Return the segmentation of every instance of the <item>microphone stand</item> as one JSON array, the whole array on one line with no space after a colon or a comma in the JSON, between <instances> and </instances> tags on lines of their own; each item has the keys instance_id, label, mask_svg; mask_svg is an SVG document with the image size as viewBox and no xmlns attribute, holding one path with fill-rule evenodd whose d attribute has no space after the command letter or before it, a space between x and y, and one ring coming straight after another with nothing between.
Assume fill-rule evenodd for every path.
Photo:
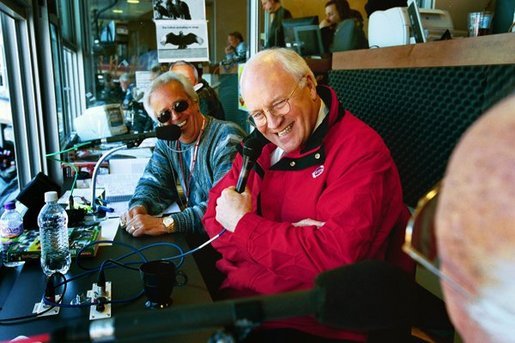
<instances>
[{"instance_id":1,"label":"microphone stand","mask_svg":"<svg viewBox=\"0 0 515 343\"><path fill-rule=\"evenodd\" d=\"M139 147L139 146L145 138L137 139L127 142L121 146L115 147L103 153L102 155L95 165L92 176L91 187L92 191L91 200L92 213L95 217L95 219L100 219L95 215L97 214L96 193L96 181L98 173L102 163L110 156L116 152L120 150L126 149L130 149L135 147Z\"/></svg>"}]
</instances>

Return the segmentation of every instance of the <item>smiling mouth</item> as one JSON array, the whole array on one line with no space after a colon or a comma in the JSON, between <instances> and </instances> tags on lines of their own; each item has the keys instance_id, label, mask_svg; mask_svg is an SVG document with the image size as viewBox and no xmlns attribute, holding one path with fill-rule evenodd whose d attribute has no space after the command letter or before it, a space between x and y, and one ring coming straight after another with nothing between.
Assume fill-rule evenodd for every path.
<instances>
[{"instance_id":1,"label":"smiling mouth","mask_svg":"<svg viewBox=\"0 0 515 343\"><path fill-rule=\"evenodd\" d=\"M276 134L280 137L281 137L286 135L291 132L292 128L294 123L293 122L290 124L281 131Z\"/></svg>"},{"instance_id":2,"label":"smiling mouth","mask_svg":"<svg viewBox=\"0 0 515 343\"><path fill-rule=\"evenodd\" d=\"M186 124L186 120L182 121L184 122L178 123L176 125L181 128Z\"/></svg>"}]
</instances>

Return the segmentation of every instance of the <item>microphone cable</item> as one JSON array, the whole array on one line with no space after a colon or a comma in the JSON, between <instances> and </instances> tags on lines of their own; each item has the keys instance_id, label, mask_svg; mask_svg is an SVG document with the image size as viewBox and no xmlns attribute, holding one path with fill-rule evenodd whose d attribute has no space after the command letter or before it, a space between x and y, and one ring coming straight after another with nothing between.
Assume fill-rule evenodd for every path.
<instances>
[{"instance_id":1,"label":"microphone cable","mask_svg":"<svg viewBox=\"0 0 515 343\"><path fill-rule=\"evenodd\" d=\"M72 308L80 308L93 306L98 304L98 302L87 302L76 304L64 304L63 301L68 283L70 282L92 274L96 272L102 273L104 270L119 267L126 268L135 271L140 270L129 266L130 265L148 262L148 260L142 251L156 247L166 246L170 246L178 250L179 254L161 259L164 260L170 260L181 259L176 265L178 269L182 266L185 257L198 251L210 244L224 234L227 230L224 228L219 233L200 245L188 251L184 252L180 246L174 243L168 242L160 242L149 244L137 249L128 244L120 242L108 240L102 240L90 243L79 250L76 259L77 266L85 271L67 279L64 275L60 274L62 281L56 284L54 288L64 286L62 295L57 302L50 300L43 296L43 302L51 307L41 312L23 316L0 319L0 325L5 325L16 324L24 322L29 322L37 319L55 307ZM103 243L121 245L133 251L112 259L103 260L98 267L92 268L85 267L80 261L82 252L87 248L96 244L101 244ZM113 304L128 303L136 300L144 294L143 290L128 299L112 300L103 303L106 304L110 303ZM135 261L123 263L119 261L136 254L141 257L141 261Z\"/></svg>"},{"instance_id":2,"label":"microphone cable","mask_svg":"<svg viewBox=\"0 0 515 343\"><path fill-rule=\"evenodd\" d=\"M41 317L45 314L52 310L57 306L60 306L64 298L65 293L67 288L67 281L64 275L58 272L53 274L48 278L45 290L45 294L43 295L42 300L46 305L47 297L55 296L55 289L61 285L63 285L63 293L59 300L44 310L40 312L22 316L6 318L0 318L0 325L15 325L32 321ZM53 278L55 274L64 280L64 281L58 284L53 284Z\"/></svg>"}]
</instances>

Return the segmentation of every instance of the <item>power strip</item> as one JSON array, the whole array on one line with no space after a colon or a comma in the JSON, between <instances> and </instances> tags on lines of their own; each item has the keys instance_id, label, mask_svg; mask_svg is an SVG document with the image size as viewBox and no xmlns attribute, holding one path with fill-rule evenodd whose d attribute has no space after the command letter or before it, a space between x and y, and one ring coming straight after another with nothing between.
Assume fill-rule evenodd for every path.
<instances>
[{"instance_id":1,"label":"power strip","mask_svg":"<svg viewBox=\"0 0 515 343\"><path fill-rule=\"evenodd\" d=\"M102 292L101 288L94 282L92 286L92 289L87 291L87 296L91 302L97 302L99 298L104 297L107 302L110 302L112 298L111 286L111 282L106 282L105 291ZM106 303L103 305L104 309L99 309L97 304L91 306L90 309L89 319L92 320L111 318L111 303Z\"/></svg>"},{"instance_id":2,"label":"power strip","mask_svg":"<svg viewBox=\"0 0 515 343\"><path fill-rule=\"evenodd\" d=\"M60 307L56 306L52 308L52 305L45 304L43 299L41 301L35 304L32 313L36 314L41 317L46 316L56 315L59 313ZM59 303L60 300L62 295L59 294L55 296L55 303Z\"/></svg>"}]
</instances>

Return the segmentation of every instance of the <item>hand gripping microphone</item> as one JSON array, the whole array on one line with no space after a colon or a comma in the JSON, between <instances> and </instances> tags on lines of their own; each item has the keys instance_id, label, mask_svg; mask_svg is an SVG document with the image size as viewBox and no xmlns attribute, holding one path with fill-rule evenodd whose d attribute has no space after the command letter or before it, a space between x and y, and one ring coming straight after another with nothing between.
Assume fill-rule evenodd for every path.
<instances>
[{"instance_id":1,"label":"hand gripping microphone","mask_svg":"<svg viewBox=\"0 0 515 343\"><path fill-rule=\"evenodd\" d=\"M205 304L178 306L154 312L125 313L109 319L92 321L90 325L82 322L69 323L66 327L56 330L51 334L52 340L57 342L70 341L102 341L130 339L137 339L141 340L160 337L164 337L234 324L238 321L246 319L254 323L308 315L313 315L321 324L340 329L369 331L401 327L412 322L415 284L411 277L402 270L383 261L367 260L322 273L316 278L314 288L310 290L289 292L280 294L215 302L211 304Z\"/></svg>"},{"instance_id":2,"label":"hand gripping microphone","mask_svg":"<svg viewBox=\"0 0 515 343\"><path fill-rule=\"evenodd\" d=\"M250 171L253 167L258 157L260 156L263 146L262 142L259 139L252 137L245 142L243 148L243 161L242 168L240 172L235 191L241 194L245 189L247 181Z\"/></svg>"}]
</instances>

